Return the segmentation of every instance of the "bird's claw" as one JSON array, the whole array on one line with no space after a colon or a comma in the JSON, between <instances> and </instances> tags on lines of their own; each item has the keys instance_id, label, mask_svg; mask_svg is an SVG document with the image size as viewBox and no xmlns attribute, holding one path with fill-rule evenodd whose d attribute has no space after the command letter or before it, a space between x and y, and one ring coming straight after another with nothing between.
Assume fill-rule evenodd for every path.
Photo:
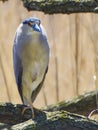
<instances>
[{"instance_id":1,"label":"bird's claw","mask_svg":"<svg viewBox=\"0 0 98 130\"><path fill-rule=\"evenodd\" d=\"M27 107L24 107L21 114L22 114L22 117L24 115L26 110L31 109L32 113L32 118L34 118L34 112L33 107L29 106L25 106Z\"/></svg>"}]
</instances>

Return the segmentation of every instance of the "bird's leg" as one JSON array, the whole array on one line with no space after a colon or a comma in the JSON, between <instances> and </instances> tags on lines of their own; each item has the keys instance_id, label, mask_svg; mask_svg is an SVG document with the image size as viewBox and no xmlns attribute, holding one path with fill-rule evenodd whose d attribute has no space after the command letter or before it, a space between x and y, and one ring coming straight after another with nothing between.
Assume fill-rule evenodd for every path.
<instances>
[{"instance_id":1,"label":"bird's leg","mask_svg":"<svg viewBox=\"0 0 98 130\"><path fill-rule=\"evenodd\" d=\"M24 109L23 107L22 113L22 117L23 116L26 110L31 109L32 113L32 118L34 118L34 114L33 105L30 103L27 107L26 105Z\"/></svg>"}]
</instances>

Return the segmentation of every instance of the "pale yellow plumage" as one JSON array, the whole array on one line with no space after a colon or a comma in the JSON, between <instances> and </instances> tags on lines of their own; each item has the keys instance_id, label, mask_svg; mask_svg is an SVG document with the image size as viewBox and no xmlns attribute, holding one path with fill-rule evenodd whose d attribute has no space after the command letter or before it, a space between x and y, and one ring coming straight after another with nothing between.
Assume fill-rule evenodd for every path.
<instances>
[{"instance_id":1,"label":"pale yellow plumage","mask_svg":"<svg viewBox=\"0 0 98 130\"><path fill-rule=\"evenodd\" d=\"M23 61L22 60L23 66L23 72L22 83L22 87L23 95L26 100L31 101L31 95L33 90L36 89L36 88L42 80L46 70L49 58L48 54L47 56L46 53L46 49L42 46L44 45L39 44L39 42L38 41L34 41L25 45L22 53L22 57ZM31 59L33 60L30 60Z\"/></svg>"}]
</instances>

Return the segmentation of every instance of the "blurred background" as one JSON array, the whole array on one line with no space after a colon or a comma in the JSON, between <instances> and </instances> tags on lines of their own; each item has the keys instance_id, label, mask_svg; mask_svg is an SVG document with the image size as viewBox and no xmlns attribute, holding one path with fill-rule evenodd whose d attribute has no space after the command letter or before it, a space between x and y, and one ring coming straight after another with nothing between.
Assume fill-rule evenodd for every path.
<instances>
[{"instance_id":1,"label":"blurred background","mask_svg":"<svg viewBox=\"0 0 98 130\"><path fill-rule=\"evenodd\" d=\"M45 15L44 13L35 11L29 12L24 8L21 0L13 1L15 0L10 0L4 3L0 1L0 102L4 102L21 103L16 84L13 69L13 63L12 50L15 32L18 26L22 20L28 17L33 16L40 18L45 28L47 33L51 51L50 62L49 69L42 89L41 90L34 103L34 107L35 106L39 108L46 105L53 104L59 101L66 100L66 101L85 93L97 89L98 79L97 81L98 57L98 27L97 29L98 23L98 19L97 14L88 13L82 14L74 14L66 15L68 14Z\"/></svg>"}]
</instances>

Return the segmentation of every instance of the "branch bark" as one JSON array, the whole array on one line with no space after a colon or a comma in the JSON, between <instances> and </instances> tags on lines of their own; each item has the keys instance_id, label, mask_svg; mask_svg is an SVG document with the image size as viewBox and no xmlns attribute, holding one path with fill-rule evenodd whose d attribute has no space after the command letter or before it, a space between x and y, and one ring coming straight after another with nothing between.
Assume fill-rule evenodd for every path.
<instances>
[{"instance_id":1,"label":"branch bark","mask_svg":"<svg viewBox=\"0 0 98 130\"><path fill-rule=\"evenodd\" d=\"M74 13L87 12L91 12L98 13L98 0L22 0L24 4L24 5L29 11L31 10L42 11L47 14L62 13L68 13L66 14Z\"/></svg>"},{"instance_id":2,"label":"branch bark","mask_svg":"<svg viewBox=\"0 0 98 130\"><path fill-rule=\"evenodd\" d=\"M60 110L59 111L63 110L68 111L72 113L76 113L81 115L88 116L91 111L97 108L96 99L96 95L98 95L98 91L91 91L93 92L89 92L83 95L80 95L80 96L76 98L71 100L72 101L66 101L68 102L64 101L63 101L59 103L47 106L43 108L45 111L56 111Z\"/></svg>"},{"instance_id":3,"label":"branch bark","mask_svg":"<svg viewBox=\"0 0 98 130\"><path fill-rule=\"evenodd\" d=\"M49 106L45 108L40 110L36 109L34 109L35 117L32 121L31 117L32 119L32 115L31 110L27 110L23 116L21 113L25 106L17 104L18 105L14 105L10 103L2 104L0 104L0 129L4 129L5 128L13 130L20 129L31 130L29 129L36 130L43 130L41 129L50 130L73 130L78 130L82 129L89 130L98 130L98 122L94 121L82 116L75 114L67 112L64 110L81 114L88 115L92 110L96 108L96 95L98 92L98 91L92 91L94 92L87 93L71 101L67 102L64 101L55 105Z\"/></svg>"},{"instance_id":4,"label":"branch bark","mask_svg":"<svg viewBox=\"0 0 98 130\"><path fill-rule=\"evenodd\" d=\"M0 104L0 129L17 130L17 129L20 130L24 129L25 130L58 130L81 130L98 130L98 122L94 121L79 115L70 113L65 111L59 111L51 112L41 111L37 109L34 109L35 115L35 117L32 121L31 116L31 111L26 112L24 115L25 116L21 116L22 109L25 107L22 105L15 105L8 103L6 104Z\"/></svg>"}]
</instances>

